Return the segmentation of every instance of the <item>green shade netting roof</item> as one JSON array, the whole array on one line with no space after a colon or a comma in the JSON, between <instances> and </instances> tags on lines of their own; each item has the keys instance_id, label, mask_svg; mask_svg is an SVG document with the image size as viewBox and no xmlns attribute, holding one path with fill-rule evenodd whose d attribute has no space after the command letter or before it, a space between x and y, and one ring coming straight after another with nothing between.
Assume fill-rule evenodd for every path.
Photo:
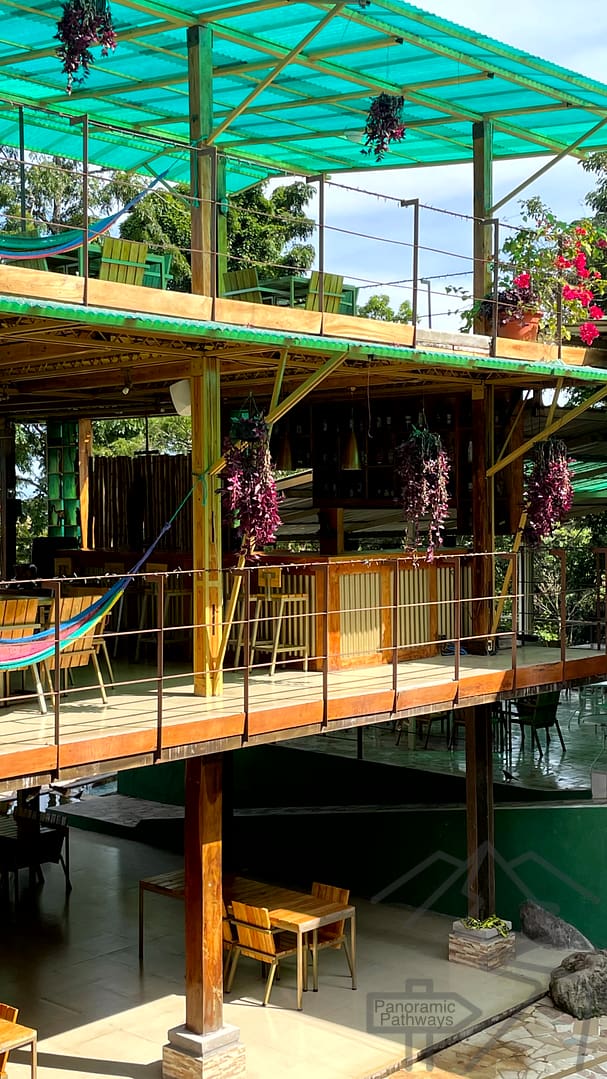
<instances>
[{"instance_id":1,"label":"green shade netting roof","mask_svg":"<svg viewBox=\"0 0 607 1079\"><path fill-rule=\"evenodd\" d=\"M87 82L68 97L54 37L62 5L56 0L24 3L0 0L0 136L5 144L17 145L17 116L11 102L42 106L52 113L25 110L25 136L27 149L81 158L81 129L69 125L70 118L86 113L91 117L90 160L111 167L152 173L170 167L169 180L186 180L189 172L188 156L182 145L151 144L145 132L187 144L189 111L186 30L195 22L212 27L213 129L231 117L228 127L217 137L217 145L228 154L228 191L236 191L280 169L304 174L377 167L372 157L361 156L361 142L370 99L381 92L405 94L406 138L387 153L382 165L403 167L464 162L472 159L472 121L493 119L496 160L563 150L581 138L583 151L607 148L607 125L588 135L607 115L607 86L425 12L399 0L354 0L342 3L271 0L122 0L111 4L119 47L104 60L95 48L95 63ZM230 116L257 87L259 92L238 116ZM286 57L291 58L264 88L259 87ZM128 137L95 124L129 129Z\"/></svg>"},{"instance_id":2,"label":"green shade netting roof","mask_svg":"<svg viewBox=\"0 0 607 1079\"><path fill-rule=\"evenodd\" d=\"M607 461L603 460L573 460L570 466L573 487L575 504L584 504L601 503L603 509L607 499Z\"/></svg>"}]
</instances>

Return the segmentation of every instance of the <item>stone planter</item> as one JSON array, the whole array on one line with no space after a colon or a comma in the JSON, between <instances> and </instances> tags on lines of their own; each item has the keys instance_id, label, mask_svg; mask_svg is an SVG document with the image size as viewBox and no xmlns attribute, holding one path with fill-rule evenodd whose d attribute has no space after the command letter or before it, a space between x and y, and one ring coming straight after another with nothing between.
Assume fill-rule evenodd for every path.
<instances>
[{"instance_id":1,"label":"stone planter","mask_svg":"<svg viewBox=\"0 0 607 1079\"><path fill-rule=\"evenodd\" d=\"M506 922L510 931L506 937L502 936L496 928L467 929L461 921L454 921L449 938L449 961L454 962L484 970L496 969L511 961L515 956L515 936L510 922Z\"/></svg>"}]
</instances>

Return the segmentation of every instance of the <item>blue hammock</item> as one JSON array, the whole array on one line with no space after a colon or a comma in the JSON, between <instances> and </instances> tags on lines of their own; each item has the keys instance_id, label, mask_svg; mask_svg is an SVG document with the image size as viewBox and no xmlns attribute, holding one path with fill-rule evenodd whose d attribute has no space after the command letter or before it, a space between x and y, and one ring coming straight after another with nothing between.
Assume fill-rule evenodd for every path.
<instances>
[{"instance_id":1,"label":"blue hammock","mask_svg":"<svg viewBox=\"0 0 607 1079\"><path fill-rule=\"evenodd\" d=\"M39 237L24 233L14 234L0 233L0 257L9 260L28 260L63 254L83 246L85 229L67 229L60 235ZM106 232L125 214L129 212L166 176L167 171L154 178L146 188L138 193L123 207L111 215L89 226L87 231L89 243Z\"/></svg>"}]
</instances>

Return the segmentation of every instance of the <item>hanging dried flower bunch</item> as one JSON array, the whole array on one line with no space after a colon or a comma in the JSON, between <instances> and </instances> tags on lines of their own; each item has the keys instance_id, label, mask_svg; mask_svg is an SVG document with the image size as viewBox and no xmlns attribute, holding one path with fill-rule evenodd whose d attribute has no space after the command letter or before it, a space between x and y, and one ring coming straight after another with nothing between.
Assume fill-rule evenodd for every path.
<instances>
[{"instance_id":1,"label":"hanging dried flower bunch","mask_svg":"<svg viewBox=\"0 0 607 1079\"><path fill-rule=\"evenodd\" d=\"M226 463L224 471L225 485L222 496L226 519L237 531L242 540L241 553L250 556L254 551L273 543L281 520L278 510L279 498L275 483L269 449L270 430L263 417L258 415L240 417L233 425L231 436L225 441L224 452Z\"/></svg>"},{"instance_id":2,"label":"hanging dried flower bunch","mask_svg":"<svg viewBox=\"0 0 607 1079\"><path fill-rule=\"evenodd\" d=\"M67 93L71 92L74 83L83 83L87 77L94 60L91 47L97 45L101 46L101 55L105 57L116 48L116 36L113 25L109 0L66 0L58 27L57 37L61 43L56 53L63 64L63 70L67 76Z\"/></svg>"},{"instance_id":3,"label":"hanging dried flower bunch","mask_svg":"<svg viewBox=\"0 0 607 1079\"><path fill-rule=\"evenodd\" d=\"M405 126L402 119L402 112L404 105L404 97L382 93L373 99L369 109L365 129L365 140L366 148L360 152L367 155L374 154L376 161L380 161L388 150L392 141L401 141L405 134Z\"/></svg>"},{"instance_id":4,"label":"hanging dried flower bunch","mask_svg":"<svg viewBox=\"0 0 607 1079\"><path fill-rule=\"evenodd\" d=\"M536 445L532 470L528 478L526 494L527 510L527 520L523 535L524 542L531 546L537 546L543 538L550 536L563 519L573 504L573 491L566 444L562 440L549 439Z\"/></svg>"},{"instance_id":5,"label":"hanging dried flower bunch","mask_svg":"<svg viewBox=\"0 0 607 1079\"><path fill-rule=\"evenodd\" d=\"M401 498L405 520L414 524L414 544L416 544L421 518L428 518L428 560L432 561L435 547L441 545L444 523L448 515L448 485L450 470L450 461L439 436L426 429L413 426L409 438L395 449L395 471L401 487Z\"/></svg>"}]
</instances>

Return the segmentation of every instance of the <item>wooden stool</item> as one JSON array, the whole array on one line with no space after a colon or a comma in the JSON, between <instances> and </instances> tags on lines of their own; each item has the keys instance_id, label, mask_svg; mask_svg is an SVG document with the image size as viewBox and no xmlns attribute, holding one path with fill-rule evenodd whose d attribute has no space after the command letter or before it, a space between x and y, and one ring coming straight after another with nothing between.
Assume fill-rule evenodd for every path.
<instances>
[{"instance_id":1,"label":"wooden stool","mask_svg":"<svg viewBox=\"0 0 607 1079\"><path fill-rule=\"evenodd\" d=\"M167 587L168 581L167 577L163 597L163 622L165 635L169 633L174 634L180 631L186 622L191 624L192 618L185 619L186 610L191 614L192 606L192 594L189 589L182 587ZM160 592L160 585L157 576L150 579L146 578L146 582L141 599L141 605L135 657L135 662L139 660L142 645L156 640L156 633L146 632L149 618L153 625L154 632L158 629L158 599ZM149 563L148 568L150 573L167 573L169 565ZM172 614L175 623L171 626L169 620Z\"/></svg>"},{"instance_id":2,"label":"wooden stool","mask_svg":"<svg viewBox=\"0 0 607 1079\"><path fill-rule=\"evenodd\" d=\"M293 608L301 610L299 616L302 620L308 613L308 595L304 592L287 592L282 590L282 571L280 567L266 567L258 569L258 581L259 591L251 596L254 607L250 652L250 663L254 665L255 651L265 651L271 653L270 676L274 676L278 654L302 655L304 660L304 670L308 671L308 659L309 655L307 642L300 644L283 641L283 630L287 624L285 617ZM266 620L269 632L274 625L273 635L262 639L258 637L259 623L265 606L267 611Z\"/></svg>"}]
</instances>

